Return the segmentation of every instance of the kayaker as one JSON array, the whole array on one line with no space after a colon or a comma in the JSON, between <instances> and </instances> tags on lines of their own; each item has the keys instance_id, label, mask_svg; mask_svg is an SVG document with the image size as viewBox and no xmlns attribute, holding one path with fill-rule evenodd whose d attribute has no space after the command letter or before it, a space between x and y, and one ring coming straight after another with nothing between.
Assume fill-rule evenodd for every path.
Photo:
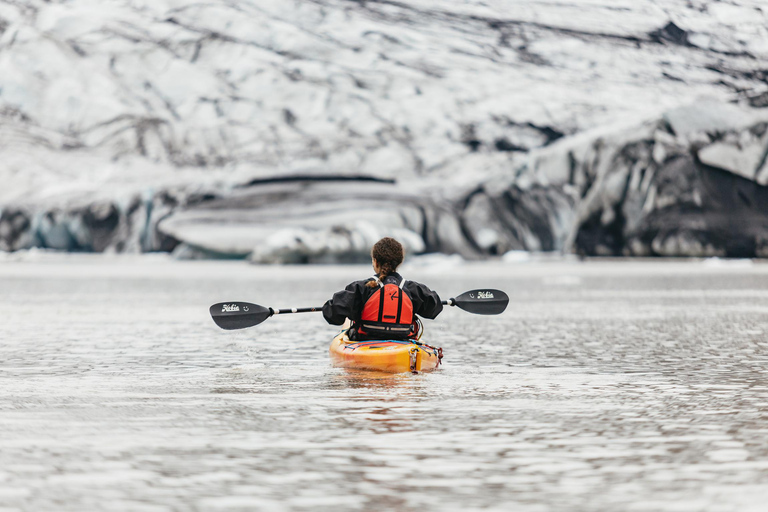
<instances>
[{"instance_id":1,"label":"kayaker","mask_svg":"<svg viewBox=\"0 0 768 512\"><path fill-rule=\"evenodd\" d=\"M352 282L343 290L336 293L323 306L323 316L329 324L342 325L348 317L353 323L348 333L352 340L374 339L407 339L417 337L419 328L417 316L433 319L443 310L440 297L426 286L414 281L406 280L396 271L404 258L404 248L397 240L385 236L373 246L371 253L373 267L376 275L368 279Z\"/></svg>"}]
</instances>

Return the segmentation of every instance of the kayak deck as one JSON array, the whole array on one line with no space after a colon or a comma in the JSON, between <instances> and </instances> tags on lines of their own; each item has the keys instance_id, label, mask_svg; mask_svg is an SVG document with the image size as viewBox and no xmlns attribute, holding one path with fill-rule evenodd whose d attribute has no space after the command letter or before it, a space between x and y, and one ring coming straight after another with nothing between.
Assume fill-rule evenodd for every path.
<instances>
[{"instance_id":1,"label":"kayak deck","mask_svg":"<svg viewBox=\"0 0 768 512\"><path fill-rule=\"evenodd\" d=\"M332 364L337 367L371 370L376 370L391 373L429 371L438 367L442 358L442 349L429 346L414 340L378 340L352 341L348 338L346 329L338 334L332 341L329 350Z\"/></svg>"}]
</instances>

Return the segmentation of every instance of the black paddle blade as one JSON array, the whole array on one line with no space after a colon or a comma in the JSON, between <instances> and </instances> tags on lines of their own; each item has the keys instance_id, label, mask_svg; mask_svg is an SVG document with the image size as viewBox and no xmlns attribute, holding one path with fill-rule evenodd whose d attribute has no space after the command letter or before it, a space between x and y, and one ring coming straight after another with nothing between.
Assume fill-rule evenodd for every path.
<instances>
[{"instance_id":1,"label":"black paddle blade","mask_svg":"<svg viewBox=\"0 0 768 512\"><path fill-rule=\"evenodd\" d=\"M254 326L261 323L273 314L271 310L262 306L245 302L226 302L212 305L209 310L214 322L223 329L229 330L240 329Z\"/></svg>"},{"instance_id":2,"label":"black paddle blade","mask_svg":"<svg viewBox=\"0 0 768 512\"><path fill-rule=\"evenodd\" d=\"M509 298L506 293L500 290L492 289L478 289L465 292L452 300L456 306L471 313L485 315L496 315L502 313L506 308L509 302Z\"/></svg>"}]
</instances>

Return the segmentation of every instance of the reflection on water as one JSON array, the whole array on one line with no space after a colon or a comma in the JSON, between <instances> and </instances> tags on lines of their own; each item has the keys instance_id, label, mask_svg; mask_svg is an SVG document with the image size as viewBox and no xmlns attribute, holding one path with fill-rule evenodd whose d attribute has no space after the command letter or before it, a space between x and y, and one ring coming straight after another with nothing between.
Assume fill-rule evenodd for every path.
<instances>
[{"instance_id":1,"label":"reflection on water","mask_svg":"<svg viewBox=\"0 0 768 512\"><path fill-rule=\"evenodd\" d=\"M236 263L120 263L77 259L61 262L0 264L0 508L27 510L502 510L763 511L768 492L768 265L714 267L697 263L611 263L468 266L455 276L409 272L446 296L484 285L508 290L512 303L502 317L476 317L452 308L427 325L426 341L445 347L445 367L430 373L393 375L329 367L327 349L335 330L315 315L286 315L245 331L220 331L206 315L209 303L239 299L280 307L316 305L367 268L258 268Z\"/></svg>"},{"instance_id":2,"label":"reflection on water","mask_svg":"<svg viewBox=\"0 0 768 512\"><path fill-rule=\"evenodd\" d=\"M329 380L329 387L341 386L353 389L360 388L365 390L376 389L387 389L409 387L413 387L417 379L413 376L409 374L394 374L383 372L366 370L350 369L339 369L339 373L332 376Z\"/></svg>"}]
</instances>

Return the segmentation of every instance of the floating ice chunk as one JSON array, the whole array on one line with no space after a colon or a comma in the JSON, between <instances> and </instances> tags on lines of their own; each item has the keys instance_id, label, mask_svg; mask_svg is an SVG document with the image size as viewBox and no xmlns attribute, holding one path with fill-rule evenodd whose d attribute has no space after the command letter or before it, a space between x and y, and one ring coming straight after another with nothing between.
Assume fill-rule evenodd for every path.
<instances>
[{"instance_id":1,"label":"floating ice chunk","mask_svg":"<svg viewBox=\"0 0 768 512\"><path fill-rule=\"evenodd\" d=\"M748 267L754 264L753 260L749 259L731 259L714 257L704 259L701 263L703 266L712 267Z\"/></svg>"},{"instance_id":2,"label":"floating ice chunk","mask_svg":"<svg viewBox=\"0 0 768 512\"><path fill-rule=\"evenodd\" d=\"M502 261L506 263L526 263L531 261L532 259L531 253L527 251L523 251L513 250L505 253L502 257Z\"/></svg>"}]
</instances>

